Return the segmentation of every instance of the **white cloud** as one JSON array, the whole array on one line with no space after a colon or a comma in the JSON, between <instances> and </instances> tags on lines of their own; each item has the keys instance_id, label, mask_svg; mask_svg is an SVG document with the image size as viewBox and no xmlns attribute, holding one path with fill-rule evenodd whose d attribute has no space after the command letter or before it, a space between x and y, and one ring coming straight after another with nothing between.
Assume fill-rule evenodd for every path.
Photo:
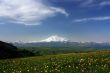
<instances>
[{"instance_id":1,"label":"white cloud","mask_svg":"<svg viewBox=\"0 0 110 73\"><path fill-rule=\"evenodd\" d=\"M46 1L57 2L78 2L83 0L48 0Z\"/></svg>"},{"instance_id":2,"label":"white cloud","mask_svg":"<svg viewBox=\"0 0 110 73\"><path fill-rule=\"evenodd\" d=\"M110 1L105 1L103 2L102 2L98 5L103 6L110 5Z\"/></svg>"},{"instance_id":3,"label":"white cloud","mask_svg":"<svg viewBox=\"0 0 110 73\"><path fill-rule=\"evenodd\" d=\"M80 1L79 6L82 7L95 7L98 8L96 7L109 6L110 5L110 1L108 0L102 0L98 1L94 0L80 0L79 3ZM77 0L77 2L78 2L78 1Z\"/></svg>"},{"instance_id":4,"label":"white cloud","mask_svg":"<svg viewBox=\"0 0 110 73\"><path fill-rule=\"evenodd\" d=\"M83 1L80 5L81 6L89 6L95 1L93 0L87 0Z\"/></svg>"},{"instance_id":5,"label":"white cloud","mask_svg":"<svg viewBox=\"0 0 110 73\"><path fill-rule=\"evenodd\" d=\"M7 22L20 23L18 24L31 25L38 25L43 20L46 18L53 16L57 13L60 13L65 15L68 16L68 14L64 9L60 8L53 7L45 4L45 3L42 2L42 0L0 0L0 19L5 18L10 20Z\"/></svg>"},{"instance_id":6,"label":"white cloud","mask_svg":"<svg viewBox=\"0 0 110 73\"><path fill-rule=\"evenodd\" d=\"M80 22L93 21L99 21L110 20L110 16L106 16L104 17L94 17L88 18L76 19L72 21L74 22Z\"/></svg>"},{"instance_id":7,"label":"white cloud","mask_svg":"<svg viewBox=\"0 0 110 73\"><path fill-rule=\"evenodd\" d=\"M0 25L4 24L5 23L0 23Z\"/></svg>"}]
</instances>

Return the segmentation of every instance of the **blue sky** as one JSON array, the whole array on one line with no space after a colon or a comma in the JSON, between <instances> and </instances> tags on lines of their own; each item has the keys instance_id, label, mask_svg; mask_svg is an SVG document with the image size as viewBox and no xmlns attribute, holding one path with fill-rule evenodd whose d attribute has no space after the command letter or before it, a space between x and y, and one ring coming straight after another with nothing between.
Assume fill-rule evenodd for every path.
<instances>
[{"instance_id":1,"label":"blue sky","mask_svg":"<svg viewBox=\"0 0 110 73\"><path fill-rule=\"evenodd\" d=\"M96 42L109 42L110 40L110 0L44 0L21 0L0 0L0 40L7 41L20 41L18 40L27 41L38 41L46 38L52 35L56 35L64 37L72 41L91 42L89 41Z\"/></svg>"}]
</instances>

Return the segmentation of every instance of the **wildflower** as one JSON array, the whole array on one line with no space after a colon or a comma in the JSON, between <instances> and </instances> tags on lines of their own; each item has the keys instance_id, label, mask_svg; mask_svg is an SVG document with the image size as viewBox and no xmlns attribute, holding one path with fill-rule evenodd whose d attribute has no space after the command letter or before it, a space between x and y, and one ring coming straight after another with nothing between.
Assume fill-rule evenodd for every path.
<instances>
[{"instance_id":1,"label":"wildflower","mask_svg":"<svg viewBox=\"0 0 110 73\"><path fill-rule=\"evenodd\" d=\"M88 64L91 65L91 63Z\"/></svg>"},{"instance_id":2,"label":"wildflower","mask_svg":"<svg viewBox=\"0 0 110 73\"><path fill-rule=\"evenodd\" d=\"M83 68L81 71L84 72Z\"/></svg>"},{"instance_id":3,"label":"wildflower","mask_svg":"<svg viewBox=\"0 0 110 73\"><path fill-rule=\"evenodd\" d=\"M33 69L36 70L36 68Z\"/></svg>"},{"instance_id":4,"label":"wildflower","mask_svg":"<svg viewBox=\"0 0 110 73\"><path fill-rule=\"evenodd\" d=\"M20 73L22 72L20 71L19 71Z\"/></svg>"},{"instance_id":5,"label":"wildflower","mask_svg":"<svg viewBox=\"0 0 110 73\"><path fill-rule=\"evenodd\" d=\"M105 63L104 68L108 66L106 65Z\"/></svg>"},{"instance_id":6,"label":"wildflower","mask_svg":"<svg viewBox=\"0 0 110 73\"><path fill-rule=\"evenodd\" d=\"M69 65L68 67L70 68L72 66Z\"/></svg>"},{"instance_id":7,"label":"wildflower","mask_svg":"<svg viewBox=\"0 0 110 73\"><path fill-rule=\"evenodd\" d=\"M47 70L44 71L47 73Z\"/></svg>"},{"instance_id":8,"label":"wildflower","mask_svg":"<svg viewBox=\"0 0 110 73\"><path fill-rule=\"evenodd\" d=\"M29 68L27 71L29 72Z\"/></svg>"}]
</instances>

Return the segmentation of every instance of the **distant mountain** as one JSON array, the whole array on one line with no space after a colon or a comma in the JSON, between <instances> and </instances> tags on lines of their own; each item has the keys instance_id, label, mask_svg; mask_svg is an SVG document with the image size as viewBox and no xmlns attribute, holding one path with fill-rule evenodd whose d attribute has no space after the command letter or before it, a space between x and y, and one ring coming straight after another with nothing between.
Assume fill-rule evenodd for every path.
<instances>
[{"instance_id":1,"label":"distant mountain","mask_svg":"<svg viewBox=\"0 0 110 73\"><path fill-rule=\"evenodd\" d=\"M69 41L65 38L60 36L54 35L51 36L41 41L42 42L62 42Z\"/></svg>"},{"instance_id":2,"label":"distant mountain","mask_svg":"<svg viewBox=\"0 0 110 73\"><path fill-rule=\"evenodd\" d=\"M100 48L105 49L106 48L110 48L110 44L108 43L102 43L88 42L83 43L77 42L73 42L65 41L67 42L63 41L62 42L60 41L56 42L56 41L47 42L43 41L45 42L40 42L26 43L16 43L18 42L14 43L15 46L20 47L26 48L39 47L49 47L49 48L53 47L57 47L61 48L59 47L66 48Z\"/></svg>"},{"instance_id":3,"label":"distant mountain","mask_svg":"<svg viewBox=\"0 0 110 73\"><path fill-rule=\"evenodd\" d=\"M85 43L77 42L71 42L65 38L57 35L53 35L49 37L43 40L42 40L39 42L33 41L35 42L31 41L33 42L17 42L13 43L14 45L18 47L28 48L32 47L30 48L35 47L50 47L48 48L55 47L69 48L110 48L110 43L103 43L89 42L83 42Z\"/></svg>"}]
</instances>

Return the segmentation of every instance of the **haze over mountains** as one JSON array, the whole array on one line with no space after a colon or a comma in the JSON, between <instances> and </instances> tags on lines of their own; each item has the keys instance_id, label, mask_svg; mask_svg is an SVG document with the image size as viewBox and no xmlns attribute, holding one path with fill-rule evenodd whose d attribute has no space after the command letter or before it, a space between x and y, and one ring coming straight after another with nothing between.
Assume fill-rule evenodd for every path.
<instances>
[{"instance_id":1,"label":"haze over mountains","mask_svg":"<svg viewBox=\"0 0 110 73\"><path fill-rule=\"evenodd\" d=\"M45 39L40 41L40 42L35 41L25 42L18 42L12 43L16 46L21 47L58 47L71 48L75 47L74 48L76 47L79 48L83 48L81 47L86 48L110 48L110 44L108 43L103 43L89 42L83 42L85 43L77 42L72 41L74 42L72 42L65 38L57 35L53 35L55 36L51 36Z\"/></svg>"},{"instance_id":2,"label":"haze over mountains","mask_svg":"<svg viewBox=\"0 0 110 73\"><path fill-rule=\"evenodd\" d=\"M14 43L33 43L46 42L68 42L70 41L66 38L61 36L56 35L52 35L39 41L23 41L19 40L21 41L17 41Z\"/></svg>"}]
</instances>

